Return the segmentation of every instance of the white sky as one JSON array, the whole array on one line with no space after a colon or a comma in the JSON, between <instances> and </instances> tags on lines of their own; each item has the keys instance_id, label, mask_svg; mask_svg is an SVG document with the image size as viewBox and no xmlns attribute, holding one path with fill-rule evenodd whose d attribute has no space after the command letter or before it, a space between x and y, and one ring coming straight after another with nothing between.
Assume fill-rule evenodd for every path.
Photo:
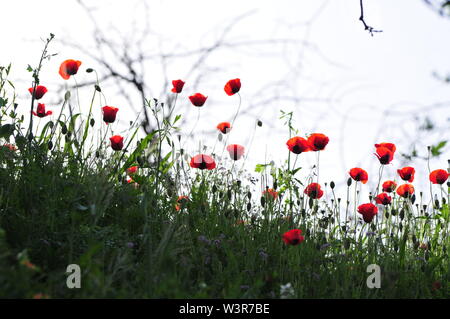
<instances>
[{"instance_id":1,"label":"white sky","mask_svg":"<svg viewBox=\"0 0 450 319\"><path fill-rule=\"evenodd\" d=\"M330 136L330 143L321 156L321 181L345 182L349 168L359 166L368 170L375 184L378 164L373 154L375 142L395 142L400 152L406 151L408 138L417 136L417 123L413 121L414 115L428 115L442 128L435 134L419 140L421 155L426 154L426 146L449 137L450 85L441 83L431 76L434 70L446 76L450 71L450 41L450 19L443 19L429 9L419 0L365 0L365 12L367 24L384 31L371 37L359 21L359 0L325 1L247 1L147 1L150 12L149 21L152 32L148 41L142 44L145 52L174 52L193 49L210 44L216 39L224 25L240 14L252 12L231 31L228 38L235 42L272 38L311 41L319 51L299 46L266 45L223 50L212 56L207 63L211 71L200 84L199 91L209 96L199 127L208 130L219 122L232 119L237 106L238 97L227 97L223 91L223 86L228 79L239 77L242 82L242 110L247 110L256 101L272 98L277 95L297 96L301 102L275 101L256 109L254 113L266 123L271 122L280 132L272 132L266 124L258 130L251 151L251 164L263 162L266 150L268 159L279 163L286 158L287 130L281 131L283 122L279 120L279 109L295 110L295 126L300 129L300 134L322 132ZM1 1L2 18L0 64L13 63L13 79L21 80L16 86L20 101L27 106L29 96L26 90L31 85L30 74L24 71L28 63L35 65L38 61L43 42L35 41L53 32L56 37L88 47L92 42L92 26L86 14L75 1L16 1ZM91 6L99 7L94 13L99 24L107 28L114 34L114 27L129 38L132 24L143 25L145 21L143 7L134 5L135 1L86 1ZM60 61L70 58L82 60L84 68L91 67L101 70L93 61L76 50L55 42L49 50L59 55L44 66L42 81L50 90L62 81L57 73ZM253 119L242 117L237 120L230 142L247 145L253 130ZM167 66L168 80L182 78L191 66L188 59ZM118 115L121 119L132 114L125 109L131 107L109 90L104 90L109 104L120 107ZM153 94L160 91L164 83L161 70L149 69L148 80ZM426 163L420 160L415 165L418 172L416 184L427 180ZM408 162L401 162L398 153L396 159L384 174L385 178L394 178L396 168ZM447 167L450 147L446 147L446 154L432 163L432 169ZM315 159L314 154L302 154L299 160L304 165L312 165ZM191 93L188 80L178 107L189 104L186 100ZM214 145L215 133L210 139L206 133L200 135L208 146ZM189 124L196 120L196 111L186 114L191 120L185 131L191 131ZM272 83L282 79L290 85L278 88ZM80 95L83 106L89 102L90 93ZM54 111L57 107L51 105L52 97L50 91L45 102ZM93 78L81 71L77 81ZM443 103L438 109L429 106Z\"/></svg>"}]
</instances>

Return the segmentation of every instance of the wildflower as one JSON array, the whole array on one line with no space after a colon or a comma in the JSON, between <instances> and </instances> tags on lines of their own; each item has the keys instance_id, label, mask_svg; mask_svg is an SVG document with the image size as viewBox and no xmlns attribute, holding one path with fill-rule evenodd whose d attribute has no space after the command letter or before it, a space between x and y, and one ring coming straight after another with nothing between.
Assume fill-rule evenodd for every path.
<instances>
[{"instance_id":1,"label":"wildflower","mask_svg":"<svg viewBox=\"0 0 450 319\"><path fill-rule=\"evenodd\" d=\"M243 156L244 152L244 147L240 145L236 144L230 144L226 148L229 153L231 158L236 161L237 160L238 160Z\"/></svg>"},{"instance_id":2,"label":"wildflower","mask_svg":"<svg viewBox=\"0 0 450 319\"><path fill-rule=\"evenodd\" d=\"M267 197L269 194L271 198L275 200L278 196L278 192L277 192L273 189L271 188L269 188L263 192L263 196Z\"/></svg>"},{"instance_id":3,"label":"wildflower","mask_svg":"<svg viewBox=\"0 0 450 319\"><path fill-rule=\"evenodd\" d=\"M81 65L81 61L79 61L70 59L63 62L62 62L60 66L59 73L62 77L63 79L67 80L69 79L71 75L73 75L77 74L79 66Z\"/></svg>"},{"instance_id":4,"label":"wildflower","mask_svg":"<svg viewBox=\"0 0 450 319\"><path fill-rule=\"evenodd\" d=\"M442 169L439 169L432 171L429 176L430 181L434 184L441 184L441 185L445 183L449 176L449 173L446 171Z\"/></svg>"},{"instance_id":5,"label":"wildflower","mask_svg":"<svg viewBox=\"0 0 450 319\"><path fill-rule=\"evenodd\" d=\"M237 78L228 81L225 86L224 89L227 95L231 96L239 92L239 91L241 87L241 83L239 78Z\"/></svg>"},{"instance_id":6,"label":"wildflower","mask_svg":"<svg viewBox=\"0 0 450 319\"><path fill-rule=\"evenodd\" d=\"M132 175L136 173L138 169L138 166L132 166L130 167L126 170L128 175Z\"/></svg>"},{"instance_id":7,"label":"wildflower","mask_svg":"<svg viewBox=\"0 0 450 319\"><path fill-rule=\"evenodd\" d=\"M376 148L376 152L375 154L379 160L382 165L384 165L388 164L393 160L394 152L392 152L389 148L381 146ZM375 145L379 145L381 144L377 144Z\"/></svg>"},{"instance_id":8,"label":"wildflower","mask_svg":"<svg viewBox=\"0 0 450 319\"><path fill-rule=\"evenodd\" d=\"M203 106L206 101L207 97L200 93L196 93L193 95L189 96L189 98L191 102L194 106L199 107Z\"/></svg>"},{"instance_id":9,"label":"wildflower","mask_svg":"<svg viewBox=\"0 0 450 319\"><path fill-rule=\"evenodd\" d=\"M41 99L47 91L47 88L45 86L37 85L34 91L34 98L37 100ZM28 90L33 97L33 88L29 88Z\"/></svg>"},{"instance_id":10,"label":"wildflower","mask_svg":"<svg viewBox=\"0 0 450 319\"><path fill-rule=\"evenodd\" d=\"M391 203L392 198L386 193L379 193L375 198L375 200L377 204L388 205Z\"/></svg>"},{"instance_id":11,"label":"wildflower","mask_svg":"<svg viewBox=\"0 0 450 319\"><path fill-rule=\"evenodd\" d=\"M388 193L392 192L396 189L397 185L396 182L390 180L387 180L382 184L382 188L383 192L388 192Z\"/></svg>"},{"instance_id":12,"label":"wildflower","mask_svg":"<svg viewBox=\"0 0 450 319\"><path fill-rule=\"evenodd\" d=\"M295 292L293 287L292 287L291 283L287 283L286 285L280 285L280 298L282 299L286 299L294 297Z\"/></svg>"},{"instance_id":13,"label":"wildflower","mask_svg":"<svg viewBox=\"0 0 450 319\"><path fill-rule=\"evenodd\" d=\"M397 171L399 175L404 181L413 182L414 178L415 169L412 167L405 167L401 169L398 169Z\"/></svg>"},{"instance_id":14,"label":"wildflower","mask_svg":"<svg viewBox=\"0 0 450 319\"><path fill-rule=\"evenodd\" d=\"M432 283L432 289L433 291L437 291L437 290L441 289L442 286L440 282L438 281L436 281Z\"/></svg>"},{"instance_id":15,"label":"wildflower","mask_svg":"<svg viewBox=\"0 0 450 319\"><path fill-rule=\"evenodd\" d=\"M305 188L304 193L308 195L309 197L314 199L318 199L322 197L324 193L322 189L321 191L321 187L320 184L316 183L311 183Z\"/></svg>"},{"instance_id":16,"label":"wildflower","mask_svg":"<svg viewBox=\"0 0 450 319\"><path fill-rule=\"evenodd\" d=\"M215 168L216 164L213 158L207 155L202 154L198 154L191 158L190 165L193 168L197 168L202 170L205 169L211 170Z\"/></svg>"},{"instance_id":17,"label":"wildflower","mask_svg":"<svg viewBox=\"0 0 450 319\"><path fill-rule=\"evenodd\" d=\"M115 121L116 117L116 115L119 109L115 107L108 106L104 106L102 109L103 115L103 121L108 124L108 123L112 123Z\"/></svg>"},{"instance_id":18,"label":"wildflower","mask_svg":"<svg viewBox=\"0 0 450 319\"><path fill-rule=\"evenodd\" d=\"M231 124L228 122L222 122L217 125L217 129L221 131L224 134L226 134L230 132L231 128Z\"/></svg>"},{"instance_id":19,"label":"wildflower","mask_svg":"<svg viewBox=\"0 0 450 319\"><path fill-rule=\"evenodd\" d=\"M326 135L319 133L313 133L307 139L309 144L312 151L319 151L325 149L325 148L329 141L329 139Z\"/></svg>"},{"instance_id":20,"label":"wildflower","mask_svg":"<svg viewBox=\"0 0 450 319\"><path fill-rule=\"evenodd\" d=\"M38 103L37 109L36 113L34 110L32 113L32 114L41 118L45 117L52 114L52 111L45 111L45 104Z\"/></svg>"},{"instance_id":21,"label":"wildflower","mask_svg":"<svg viewBox=\"0 0 450 319\"><path fill-rule=\"evenodd\" d=\"M189 197L184 195L182 195L177 198L177 205L176 203L175 208L178 212L179 211L184 207L187 202L188 200L189 202Z\"/></svg>"},{"instance_id":22,"label":"wildflower","mask_svg":"<svg viewBox=\"0 0 450 319\"><path fill-rule=\"evenodd\" d=\"M368 173L364 170L360 168L352 168L349 172L350 176L356 181L360 181L361 183L366 184L368 180Z\"/></svg>"},{"instance_id":23,"label":"wildflower","mask_svg":"<svg viewBox=\"0 0 450 319\"><path fill-rule=\"evenodd\" d=\"M375 144L375 147L378 148L382 147L386 148L393 153L395 153L396 149L396 148L395 144L391 143L378 143L380 144Z\"/></svg>"},{"instance_id":24,"label":"wildflower","mask_svg":"<svg viewBox=\"0 0 450 319\"><path fill-rule=\"evenodd\" d=\"M293 229L288 231L283 234L282 239L287 245L297 245L304 241L304 237L300 234L303 232L299 229Z\"/></svg>"},{"instance_id":25,"label":"wildflower","mask_svg":"<svg viewBox=\"0 0 450 319\"><path fill-rule=\"evenodd\" d=\"M397 189L397 194L402 197L406 198L413 194L414 193L414 189L413 185L409 184L401 184Z\"/></svg>"},{"instance_id":26,"label":"wildflower","mask_svg":"<svg viewBox=\"0 0 450 319\"><path fill-rule=\"evenodd\" d=\"M173 88L170 90L174 93L181 93L185 82L179 79L180 80L173 80L172 82Z\"/></svg>"},{"instance_id":27,"label":"wildflower","mask_svg":"<svg viewBox=\"0 0 450 319\"><path fill-rule=\"evenodd\" d=\"M370 203L365 203L367 204L363 204L358 207L358 213L362 214L363 216L363 218L366 223L370 223L375 215L378 213L378 209L374 204Z\"/></svg>"},{"instance_id":28,"label":"wildflower","mask_svg":"<svg viewBox=\"0 0 450 319\"><path fill-rule=\"evenodd\" d=\"M17 147L15 145L8 143L4 143L3 146L3 148L9 149L8 150L13 152L17 150Z\"/></svg>"},{"instance_id":29,"label":"wildflower","mask_svg":"<svg viewBox=\"0 0 450 319\"><path fill-rule=\"evenodd\" d=\"M110 137L111 144L111 148L116 151L122 150L123 146L124 146L123 143L124 138L122 136L118 135L113 135L115 136Z\"/></svg>"},{"instance_id":30,"label":"wildflower","mask_svg":"<svg viewBox=\"0 0 450 319\"><path fill-rule=\"evenodd\" d=\"M290 139L287 142L288 149L292 152L296 154L301 154L299 153L310 151L310 145L306 139L297 136Z\"/></svg>"}]
</instances>

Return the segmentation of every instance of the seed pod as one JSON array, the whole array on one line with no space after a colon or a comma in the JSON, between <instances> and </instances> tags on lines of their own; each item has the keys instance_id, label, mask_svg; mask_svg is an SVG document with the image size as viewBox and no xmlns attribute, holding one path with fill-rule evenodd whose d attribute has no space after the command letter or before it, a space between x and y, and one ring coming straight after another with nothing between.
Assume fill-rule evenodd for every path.
<instances>
[{"instance_id":1,"label":"seed pod","mask_svg":"<svg viewBox=\"0 0 450 319\"><path fill-rule=\"evenodd\" d=\"M260 200L262 208L263 207L265 207L265 205L266 201L264 196L262 196Z\"/></svg>"},{"instance_id":2,"label":"seed pod","mask_svg":"<svg viewBox=\"0 0 450 319\"><path fill-rule=\"evenodd\" d=\"M347 182L347 186L350 187L352 183L352 179L350 178L348 178Z\"/></svg>"}]
</instances>

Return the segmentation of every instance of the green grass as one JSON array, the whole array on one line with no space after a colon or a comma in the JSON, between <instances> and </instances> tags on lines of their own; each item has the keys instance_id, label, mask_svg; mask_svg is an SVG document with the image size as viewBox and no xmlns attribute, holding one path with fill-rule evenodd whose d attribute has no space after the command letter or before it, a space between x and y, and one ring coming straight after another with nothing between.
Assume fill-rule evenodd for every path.
<instances>
[{"instance_id":1,"label":"green grass","mask_svg":"<svg viewBox=\"0 0 450 319\"><path fill-rule=\"evenodd\" d=\"M16 115L14 88L7 80L10 68L1 68L0 89L1 102L0 135L2 144L7 142L16 144L16 152L0 146L0 298L31 298L41 293L52 298L401 298L450 298L450 290L448 222L450 213L444 196L437 204L424 207L411 202L415 199L395 197L383 219L380 215L369 224L358 223L358 232L354 233L354 222L345 222L346 197L340 201L329 184L325 189L331 201L310 199L302 192L308 181L299 181L290 154L283 167L263 166L257 168L261 189L274 188L280 193L277 200L251 191L252 182L245 180L234 165L223 170L202 171L191 168L173 134L180 116L170 120L163 116L164 106L151 100L147 103L159 127L141 140L134 124L126 135L124 151L112 151L108 143L112 128L99 121L90 122L100 107L91 103L89 115L68 112L67 107L51 119L42 118L39 130L36 125L27 129L35 134L31 139L23 127L24 119ZM78 263L82 272L80 289L69 289L66 285L66 266ZM381 266L381 289L369 289L366 284L367 268L371 263ZM302 229L305 240L297 246L285 245L281 238L284 232L296 228ZM348 216L354 217L354 183L348 188L349 198ZM137 184L127 183L126 168L139 165L138 173L132 178ZM292 295L280 295L280 287L289 283L293 287ZM176 210L177 197L186 194L189 198ZM39 83L39 69L31 69L35 83ZM292 130L289 114L285 115L290 135ZM93 103L100 92L93 88ZM440 283L440 289L433 288L436 282Z\"/></svg>"}]
</instances>

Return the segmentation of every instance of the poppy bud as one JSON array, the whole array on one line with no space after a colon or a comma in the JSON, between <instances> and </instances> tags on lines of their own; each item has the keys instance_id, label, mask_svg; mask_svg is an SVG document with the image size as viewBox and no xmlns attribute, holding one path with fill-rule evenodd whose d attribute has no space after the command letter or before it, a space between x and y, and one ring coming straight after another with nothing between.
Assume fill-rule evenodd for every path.
<instances>
[{"instance_id":1,"label":"poppy bud","mask_svg":"<svg viewBox=\"0 0 450 319\"><path fill-rule=\"evenodd\" d=\"M250 211L252 206L250 202L248 202L247 205L247 211L249 212Z\"/></svg>"},{"instance_id":2,"label":"poppy bud","mask_svg":"<svg viewBox=\"0 0 450 319\"><path fill-rule=\"evenodd\" d=\"M49 150L52 150L53 146L53 142L50 140L47 144Z\"/></svg>"},{"instance_id":3,"label":"poppy bud","mask_svg":"<svg viewBox=\"0 0 450 319\"><path fill-rule=\"evenodd\" d=\"M331 181L330 184L330 188L333 189L335 188L335 184L334 181Z\"/></svg>"},{"instance_id":4,"label":"poppy bud","mask_svg":"<svg viewBox=\"0 0 450 319\"><path fill-rule=\"evenodd\" d=\"M91 128L92 127L95 125L95 121L93 117L90 121Z\"/></svg>"},{"instance_id":5,"label":"poppy bud","mask_svg":"<svg viewBox=\"0 0 450 319\"><path fill-rule=\"evenodd\" d=\"M262 127L262 123L263 125L262 121L258 120L257 123L258 126L261 127Z\"/></svg>"},{"instance_id":6,"label":"poppy bud","mask_svg":"<svg viewBox=\"0 0 450 319\"><path fill-rule=\"evenodd\" d=\"M85 72L90 73L94 71L92 68L89 68L85 70L87 71Z\"/></svg>"},{"instance_id":7,"label":"poppy bud","mask_svg":"<svg viewBox=\"0 0 450 319\"><path fill-rule=\"evenodd\" d=\"M352 183L352 179L350 178L348 178L347 182L347 186L350 187Z\"/></svg>"},{"instance_id":8,"label":"poppy bud","mask_svg":"<svg viewBox=\"0 0 450 319\"><path fill-rule=\"evenodd\" d=\"M99 85L95 85L95 90L99 92L101 92L101 89Z\"/></svg>"}]
</instances>

